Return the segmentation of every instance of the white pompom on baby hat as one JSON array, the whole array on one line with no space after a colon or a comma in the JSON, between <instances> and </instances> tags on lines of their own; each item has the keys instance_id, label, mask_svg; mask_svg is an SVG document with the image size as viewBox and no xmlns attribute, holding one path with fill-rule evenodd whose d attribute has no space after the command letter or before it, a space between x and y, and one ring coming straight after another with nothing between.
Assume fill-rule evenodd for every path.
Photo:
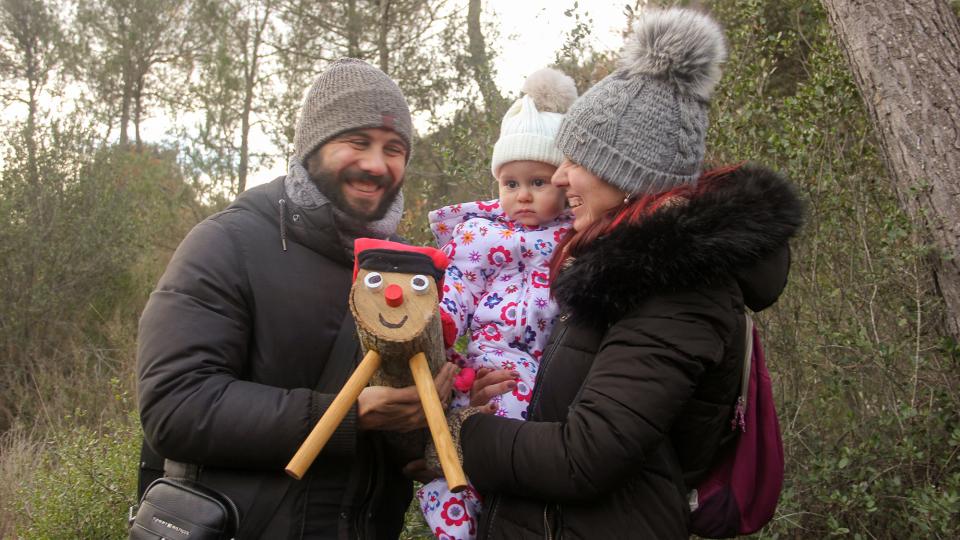
<instances>
[{"instance_id":1,"label":"white pompom on baby hat","mask_svg":"<svg viewBox=\"0 0 960 540\"><path fill-rule=\"evenodd\" d=\"M510 107L502 120L500 137L494 146L491 169L495 178L501 166L508 162L525 160L544 162L558 167L564 157L555 144L555 138L564 114L577 97L577 89L572 78L557 70L545 67L529 75L522 89L525 94Z\"/></svg>"}]
</instances>

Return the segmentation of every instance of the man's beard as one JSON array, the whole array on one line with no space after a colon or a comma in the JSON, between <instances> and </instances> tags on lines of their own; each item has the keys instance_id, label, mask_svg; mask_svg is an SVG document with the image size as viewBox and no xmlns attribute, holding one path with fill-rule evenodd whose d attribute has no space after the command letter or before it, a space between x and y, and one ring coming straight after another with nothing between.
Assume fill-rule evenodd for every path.
<instances>
[{"instance_id":1,"label":"man's beard","mask_svg":"<svg viewBox=\"0 0 960 540\"><path fill-rule=\"evenodd\" d=\"M344 169L338 174L326 168L321 165L316 173L309 173L311 180L328 200L343 213L352 218L361 221L376 221L382 219L387 213L400 191L402 183L398 182L391 188L392 180L389 175L373 175L354 169ZM355 208L350 203L343 191L343 185L354 180L362 180L375 183L379 187L385 189L377 206L370 212Z\"/></svg>"}]
</instances>

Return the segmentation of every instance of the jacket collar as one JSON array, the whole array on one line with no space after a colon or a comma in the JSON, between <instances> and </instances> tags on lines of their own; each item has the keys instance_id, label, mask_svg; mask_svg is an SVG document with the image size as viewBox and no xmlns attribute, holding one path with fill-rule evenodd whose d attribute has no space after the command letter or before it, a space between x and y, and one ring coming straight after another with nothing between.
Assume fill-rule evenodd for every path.
<instances>
[{"instance_id":1,"label":"jacket collar","mask_svg":"<svg viewBox=\"0 0 960 540\"><path fill-rule=\"evenodd\" d=\"M789 263L767 264L770 259L782 258L780 254L787 252L789 239L795 235L802 223L803 207L794 187L783 177L767 169L747 165L709 186L703 186L686 204L662 207L640 223L622 225L609 234L596 240L563 270L553 283L553 292L558 301L574 320L604 325L621 317L653 294L715 286L736 278L746 298L755 286L770 290L769 283L775 284L772 304L785 284Z\"/></svg>"},{"instance_id":2,"label":"jacket collar","mask_svg":"<svg viewBox=\"0 0 960 540\"><path fill-rule=\"evenodd\" d=\"M284 187L285 176L280 176L269 183L251 189L241 194L231 206L250 210L260 215L276 227L277 235L277 249L281 250L292 240L328 258L345 265L352 266L352 253L343 244L337 231L332 211L332 205L327 204L316 208L308 209L300 207L289 200Z\"/></svg>"}]
</instances>

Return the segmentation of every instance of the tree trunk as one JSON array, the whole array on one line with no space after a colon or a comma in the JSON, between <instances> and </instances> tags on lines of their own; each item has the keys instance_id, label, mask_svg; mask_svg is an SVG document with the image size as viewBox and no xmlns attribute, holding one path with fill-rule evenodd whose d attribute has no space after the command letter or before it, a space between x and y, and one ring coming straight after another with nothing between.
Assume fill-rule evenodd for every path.
<instances>
[{"instance_id":1,"label":"tree trunk","mask_svg":"<svg viewBox=\"0 0 960 540\"><path fill-rule=\"evenodd\" d=\"M362 23L358 14L355 0L349 0L347 4L347 22L346 29L348 45L347 49L347 53L349 57L358 59L362 58L362 53L360 49L360 39L362 32Z\"/></svg>"},{"instance_id":2,"label":"tree trunk","mask_svg":"<svg viewBox=\"0 0 960 540\"><path fill-rule=\"evenodd\" d=\"M240 152L238 168L238 183L236 191L237 194L245 192L249 166L249 143L250 117L252 106L253 87L247 82L241 119L241 137Z\"/></svg>"},{"instance_id":3,"label":"tree trunk","mask_svg":"<svg viewBox=\"0 0 960 540\"><path fill-rule=\"evenodd\" d=\"M127 77L124 75L124 84L121 106L120 133L119 142L121 146L125 146L129 143L128 130L128 126L130 121L131 95L131 90L126 81Z\"/></svg>"},{"instance_id":4,"label":"tree trunk","mask_svg":"<svg viewBox=\"0 0 960 540\"><path fill-rule=\"evenodd\" d=\"M469 63L472 69L484 102L487 113L493 113L496 106L502 98L491 76L491 70L480 19L482 8L481 0L470 0L468 8Z\"/></svg>"},{"instance_id":5,"label":"tree trunk","mask_svg":"<svg viewBox=\"0 0 960 540\"><path fill-rule=\"evenodd\" d=\"M960 59L960 23L946 0L823 0L831 23L847 58L874 125L886 163L903 206L928 237L938 252L934 262L935 280L946 305L948 332L960 340Z\"/></svg>"},{"instance_id":6,"label":"tree trunk","mask_svg":"<svg viewBox=\"0 0 960 540\"><path fill-rule=\"evenodd\" d=\"M26 143L27 149L30 185L38 192L39 181L39 170L37 158L37 146L36 119L38 111L38 103L37 96L39 89L34 80L28 80L28 113L26 127Z\"/></svg>"},{"instance_id":7,"label":"tree trunk","mask_svg":"<svg viewBox=\"0 0 960 540\"><path fill-rule=\"evenodd\" d=\"M121 71L122 93L120 127L120 133L119 142L121 146L126 146L129 140L128 133L128 127L130 120L130 112L132 97L133 75L132 58L131 60L132 48L129 44L131 40L127 30L128 22L126 14L122 13L117 13L117 21L118 19L117 31L120 41L124 44L123 51Z\"/></svg>"},{"instance_id":8,"label":"tree trunk","mask_svg":"<svg viewBox=\"0 0 960 540\"><path fill-rule=\"evenodd\" d=\"M143 109L143 97L145 82L145 75L141 74L138 79L134 87L133 102L134 108L133 121L135 136L135 148L137 152L142 152L142 142L140 129L141 125Z\"/></svg>"},{"instance_id":9,"label":"tree trunk","mask_svg":"<svg viewBox=\"0 0 960 540\"><path fill-rule=\"evenodd\" d=\"M390 0L379 0L380 13L379 20L378 42L379 62L380 69L385 73L389 74L389 55L388 36L390 25L389 17L390 13Z\"/></svg>"},{"instance_id":10,"label":"tree trunk","mask_svg":"<svg viewBox=\"0 0 960 540\"><path fill-rule=\"evenodd\" d=\"M399 305L390 307L385 300L385 293L371 290L364 286L363 281L369 270L360 269L350 292L349 303L363 349L377 351L381 357L380 369L370 383L403 388L414 383L409 360L418 353L424 353L431 372L436 373L446 362L439 311L436 306L436 283L429 277L430 285L424 294L415 293L409 286L412 275L401 272L382 272L383 283L398 285L406 292Z\"/></svg>"},{"instance_id":11,"label":"tree trunk","mask_svg":"<svg viewBox=\"0 0 960 540\"><path fill-rule=\"evenodd\" d=\"M240 114L240 165L237 174L237 193L243 193L247 188L247 178L250 168L250 116L253 112L253 97L260 74L260 45L263 41L263 31L270 17L271 5L268 1L264 7L263 18L259 19L254 12L253 42L250 52L250 60L244 68L243 81L243 109Z\"/></svg>"}]
</instances>

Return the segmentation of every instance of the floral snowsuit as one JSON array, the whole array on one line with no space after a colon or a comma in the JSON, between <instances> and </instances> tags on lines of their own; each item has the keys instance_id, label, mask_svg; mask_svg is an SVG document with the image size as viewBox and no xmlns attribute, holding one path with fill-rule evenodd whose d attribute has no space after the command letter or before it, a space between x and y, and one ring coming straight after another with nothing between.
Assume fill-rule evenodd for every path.
<instances>
[{"instance_id":1,"label":"floral snowsuit","mask_svg":"<svg viewBox=\"0 0 960 540\"><path fill-rule=\"evenodd\" d=\"M430 212L429 221L437 241L451 261L446 271L440 308L451 316L460 335L470 334L465 359L454 352L455 360L463 367L513 370L520 374L513 392L495 397L490 401L498 406L497 415L525 420L540 359L557 315L557 306L550 296L549 265L555 247L571 227L571 219L567 211L555 220L540 227L527 227L506 217L497 200L452 205ZM420 507L430 528L439 539L473 539L476 534L477 518L481 509L477 493L471 485L459 494L450 493L441 477L425 485L417 493ZM458 392L452 404L454 408L469 405L469 395Z\"/></svg>"}]
</instances>

